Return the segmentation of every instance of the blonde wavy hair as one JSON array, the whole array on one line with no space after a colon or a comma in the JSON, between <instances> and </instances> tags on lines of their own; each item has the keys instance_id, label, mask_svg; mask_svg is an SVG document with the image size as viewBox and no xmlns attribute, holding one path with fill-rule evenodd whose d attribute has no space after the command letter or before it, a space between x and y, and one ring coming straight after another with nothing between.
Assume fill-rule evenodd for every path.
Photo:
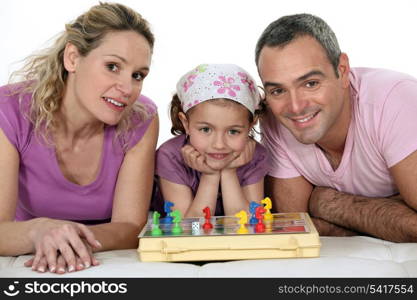
<instances>
[{"instance_id":1,"label":"blonde wavy hair","mask_svg":"<svg viewBox=\"0 0 417 300\"><path fill-rule=\"evenodd\" d=\"M20 87L12 93L18 93L21 101L25 93L32 93L32 99L27 116L34 126L35 134L41 137L48 145L54 145L50 134L57 126L56 113L59 111L64 93L68 73L64 67L63 57L66 44L71 43L76 46L80 54L85 57L93 50L99 46L107 33L117 31L135 31L147 40L152 51L154 44L154 37L146 20L138 13L132 9L123 5L115 3L100 3L94 6L71 23L65 25L65 31L61 33L51 47L43 50L39 53L28 57L21 69L13 73L10 81L17 77L24 80L24 84L16 85ZM125 112L116 128L117 136L120 140L124 150L127 146L127 134L139 123L131 121L144 120L150 118L143 104L136 102L131 108Z\"/></svg>"}]
</instances>

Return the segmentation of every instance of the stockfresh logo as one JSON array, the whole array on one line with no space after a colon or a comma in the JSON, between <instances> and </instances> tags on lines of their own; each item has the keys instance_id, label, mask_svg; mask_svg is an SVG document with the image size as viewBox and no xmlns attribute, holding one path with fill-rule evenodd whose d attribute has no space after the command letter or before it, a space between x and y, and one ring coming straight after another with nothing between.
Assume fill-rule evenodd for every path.
<instances>
[{"instance_id":1,"label":"stockfresh logo","mask_svg":"<svg viewBox=\"0 0 417 300\"><path fill-rule=\"evenodd\" d=\"M19 281L14 281L13 284L10 284L7 289L4 290L3 293L8 296L12 297L17 296L20 292L17 288L18 283L19 285Z\"/></svg>"}]
</instances>

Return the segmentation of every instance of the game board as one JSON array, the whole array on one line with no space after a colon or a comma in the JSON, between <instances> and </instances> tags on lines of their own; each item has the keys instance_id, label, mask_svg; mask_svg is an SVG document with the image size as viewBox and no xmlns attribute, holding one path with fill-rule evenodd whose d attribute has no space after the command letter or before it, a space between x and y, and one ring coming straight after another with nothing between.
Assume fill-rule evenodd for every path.
<instances>
[{"instance_id":1,"label":"game board","mask_svg":"<svg viewBox=\"0 0 417 300\"><path fill-rule=\"evenodd\" d=\"M257 232L256 228L257 224L247 224L241 217L243 210L238 217L232 216L220 216L210 217L211 229L203 229L203 225L208 222L204 217L198 218L186 218L177 223L165 223L163 218L159 221L155 217L147 223L140 234L138 252L140 261L198 261L221 260L256 259L302 257L318 257L321 246L318 233L307 213L288 213L270 214L269 220L262 220L264 232ZM173 233L173 227L181 228L180 232L177 230ZM266 212L261 205L262 211Z\"/></svg>"}]
</instances>

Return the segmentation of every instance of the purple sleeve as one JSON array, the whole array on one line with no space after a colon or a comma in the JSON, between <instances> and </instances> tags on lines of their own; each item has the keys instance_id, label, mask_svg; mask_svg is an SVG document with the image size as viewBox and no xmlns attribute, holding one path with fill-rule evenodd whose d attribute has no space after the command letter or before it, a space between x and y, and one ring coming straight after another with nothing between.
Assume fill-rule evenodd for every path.
<instances>
[{"instance_id":1,"label":"purple sleeve","mask_svg":"<svg viewBox=\"0 0 417 300\"><path fill-rule=\"evenodd\" d=\"M262 145L258 143L256 145L254 156L252 160L247 164L237 169L238 175L241 186L245 186L259 182L267 174L268 170L269 161L266 149Z\"/></svg>"},{"instance_id":2,"label":"purple sleeve","mask_svg":"<svg viewBox=\"0 0 417 300\"><path fill-rule=\"evenodd\" d=\"M143 95L141 95L138 99L137 101L139 102L144 106L147 113L148 117L146 120L142 120L138 118L133 117L131 121L137 125L137 126L131 134L129 138L129 147L132 147L136 145L141 139L146 132L155 115L157 114L157 107L155 103L150 99L147 97Z\"/></svg>"},{"instance_id":3,"label":"purple sleeve","mask_svg":"<svg viewBox=\"0 0 417 300\"><path fill-rule=\"evenodd\" d=\"M188 169L183 160L180 150L182 143L177 143L183 140L181 136L169 140L160 146L157 152L156 157L156 165L155 174L161 177L174 183L190 186L191 183L189 179L188 173Z\"/></svg>"},{"instance_id":4,"label":"purple sleeve","mask_svg":"<svg viewBox=\"0 0 417 300\"><path fill-rule=\"evenodd\" d=\"M4 86L0 88L0 127L12 145L14 145L19 152L22 153L27 145L31 126L29 121L23 115L20 109L20 103L18 98L19 96L15 94L11 96L11 91L8 86ZM25 105L28 99L30 99L30 95L25 95L24 100Z\"/></svg>"}]
</instances>

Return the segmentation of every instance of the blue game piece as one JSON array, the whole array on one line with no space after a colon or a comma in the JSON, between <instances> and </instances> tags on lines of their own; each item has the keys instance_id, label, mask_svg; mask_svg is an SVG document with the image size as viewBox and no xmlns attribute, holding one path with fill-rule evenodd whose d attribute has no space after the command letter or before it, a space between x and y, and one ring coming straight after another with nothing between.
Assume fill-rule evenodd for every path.
<instances>
[{"instance_id":1,"label":"blue game piece","mask_svg":"<svg viewBox=\"0 0 417 300\"><path fill-rule=\"evenodd\" d=\"M171 215L171 207L175 206L174 205L173 203L169 201L165 201L164 206L164 212L166 213L166 217L161 219L160 218L160 223L171 224L173 221L173 219Z\"/></svg>"},{"instance_id":2,"label":"blue game piece","mask_svg":"<svg viewBox=\"0 0 417 300\"><path fill-rule=\"evenodd\" d=\"M171 224L173 223L173 219L171 215L171 213L168 214L170 215L168 215L164 218L160 219L160 223L163 224Z\"/></svg>"},{"instance_id":3,"label":"blue game piece","mask_svg":"<svg viewBox=\"0 0 417 300\"><path fill-rule=\"evenodd\" d=\"M165 201L164 206L164 211L167 215L172 211L171 208L172 207L175 205L173 203L169 201Z\"/></svg>"},{"instance_id":4,"label":"blue game piece","mask_svg":"<svg viewBox=\"0 0 417 300\"><path fill-rule=\"evenodd\" d=\"M251 200L249 207L249 211L252 215L249 221L249 224L257 224L258 222L258 221L255 214L256 214L256 208L262 205L256 202L252 201Z\"/></svg>"},{"instance_id":5,"label":"blue game piece","mask_svg":"<svg viewBox=\"0 0 417 300\"><path fill-rule=\"evenodd\" d=\"M251 201L249 207L249 211L252 215L253 214L256 212L256 207L258 207L262 205L254 201Z\"/></svg>"}]
</instances>

